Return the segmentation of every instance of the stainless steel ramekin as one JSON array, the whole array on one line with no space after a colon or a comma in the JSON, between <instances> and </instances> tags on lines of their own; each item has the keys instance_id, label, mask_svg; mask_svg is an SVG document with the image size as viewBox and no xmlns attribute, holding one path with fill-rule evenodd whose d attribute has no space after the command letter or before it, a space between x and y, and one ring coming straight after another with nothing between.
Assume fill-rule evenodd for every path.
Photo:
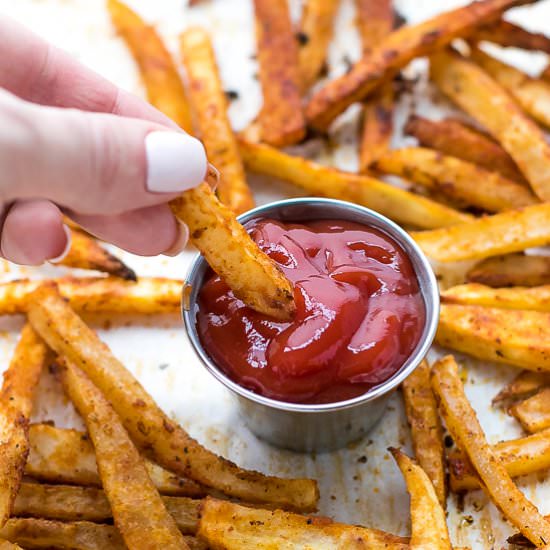
<instances>
[{"instance_id":1,"label":"stainless steel ramekin","mask_svg":"<svg viewBox=\"0 0 550 550\"><path fill-rule=\"evenodd\" d=\"M382 415L391 392L413 371L425 356L434 338L439 316L439 295L435 276L426 258L417 245L403 229L385 217L371 210L351 203L329 199L299 198L280 201L256 208L238 217L243 224L251 220L266 218L297 222L322 219L342 219L369 225L389 235L407 252L418 278L426 311L426 322L418 345L399 371L386 381L363 395L341 402L326 404L298 404L284 402L264 397L242 387L230 379L217 367L201 344L196 325L197 296L209 267L200 254L193 262L186 281L186 297L184 301L183 316L190 342L207 370L231 392L238 402L240 414L244 422L256 436L276 446L302 452L334 450L363 437L376 423Z\"/></svg>"}]
</instances>

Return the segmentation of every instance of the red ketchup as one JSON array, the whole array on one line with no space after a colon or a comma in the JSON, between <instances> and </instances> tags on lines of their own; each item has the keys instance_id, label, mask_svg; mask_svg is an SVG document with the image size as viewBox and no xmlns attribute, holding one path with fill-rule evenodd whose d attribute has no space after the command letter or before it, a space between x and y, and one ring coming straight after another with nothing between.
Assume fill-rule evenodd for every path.
<instances>
[{"instance_id":1,"label":"red ketchup","mask_svg":"<svg viewBox=\"0 0 550 550\"><path fill-rule=\"evenodd\" d=\"M291 322L279 322L246 307L219 277L211 275L201 289L198 300L197 323L202 343L212 359L226 375L240 385L266 397L293 403L332 403L359 396L388 379L401 367L418 343L425 323L425 309L415 272L407 255L393 239L376 229L357 223L334 220L311 221L300 224L261 220L247 226L253 239L279 266L294 285L296 316Z\"/></svg>"}]
</instances>

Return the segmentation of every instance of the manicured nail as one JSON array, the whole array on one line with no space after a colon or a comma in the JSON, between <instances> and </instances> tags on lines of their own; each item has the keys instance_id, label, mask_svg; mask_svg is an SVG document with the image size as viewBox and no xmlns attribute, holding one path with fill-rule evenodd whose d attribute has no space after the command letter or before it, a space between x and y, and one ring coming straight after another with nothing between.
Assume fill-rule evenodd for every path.
<instances>
[{"instance_id":1,"label":"manicured nail","mask_svg":"<svg viewBox=\"0 0 550 550\"><path fill-rule=\"evenodd\" d=\"M61 262L68 254L70 250L72 242L72 233L70 228L65 224L63 224L63 228L65 232L66 236L66 244L64 249L62 253L58 256L54 258L48 260L50 263L55 264Z\"/></svg>"},{"instance_id":2,"label":"manicured nail","mask_svg":"<svg viewBox=\"0 0 550 550\"><path fill-rule=\"evenodd\" d=\"M147 165L147 178L146 185L148 190L155 193L168 193L181 192L193 188L202 182L207 171L207 161L204 147L200 141L183 132L155 131L148 134L145 139L145 146Z\"/></svg>"},{"instance_id":3,"label":"manicured nail","mask_svg":"<svg viewBox=\"0 0 550 550\"><path fill-rule=\"evenodd\" d=\"M189 231L187 225L183 224L184 223L178 221L178 226L179 230L178 235L174 243L168 250L163 253L164 255L172 257L176 256L183 251L187 244L189 237Z\"/></svg>"}]
</instances>

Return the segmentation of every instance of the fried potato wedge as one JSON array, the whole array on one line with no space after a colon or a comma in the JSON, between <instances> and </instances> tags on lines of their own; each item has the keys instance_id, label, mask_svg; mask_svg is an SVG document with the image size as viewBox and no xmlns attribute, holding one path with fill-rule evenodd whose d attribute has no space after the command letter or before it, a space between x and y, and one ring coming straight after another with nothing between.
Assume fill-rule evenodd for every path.
<instances>
[{"instance_id":1,"label":"fried potato wedge","mask_svg":"<svg viewBox=\"0 0 550 550\"><path fill-rule=\"evenodd\" d=\"M281 550L302 550L306 548L341 550L348 550L370 548L384 548L395 550L409 548L406 539L377 530L337 523L333 523L330 519L299 515L278 510L267 510L246 507L241 505L208 497L201 506L198 537L206 541L212 550L270 550L274 548Z\"/></svg>"},{"instance_id":2,"label":"fried potato wedge","mask_svg":"<svg viewBox=\"0 0 550 550\"><path fill-rule=\"evenodd\" d=\"M414 58L428 55L442 48L456 38L470 35L479 26L494 19L505 10L525 2L521 0L483 0L436 16L417 25L402 27L389 35L369 53L353 66L350 72L328 83L313 95L306 108L306 118L310 126L324 132L333 120L351 104L363 99L381 84L391 78Z\"/></svg>"},{"instance_id":3,"label":"fried potato wedge","mask_svg":"<svg viewBox=\"0 0 550 550\"><path fill-rule=\"evenodd\" d=\"M514 365L535 371L550 371L550 314L536 311L514 310L468 305L442 304L436 341L439 345L468 354L479 359Z\"/></svg>"},{"instance_id":4,"label":"fried potato wedge","mask_svg":"<svg viewBox=\"0 0 550 550\"><path fill-rule=\"evenodd\" d=\"M445 518L445 513L437 497L434 487L425 471L413 460L398 449L389 448L404 477L410 497L411 529L410 550L452 550Z\"/></svg>"},{"instance_id":5,"label":"fried potato wedge","mask_svg":"<svg viewBox=\"0 0 550 550\"><path fill-rule=\"evenodd\" d=\"M513 524L532 542L539 547L545 546L550 539L550 525L531 502L527 499L514 483L504 467L498 460L487 442L475 412L465 396L463 385L460 379L456 362L452 356L446 356L434 364L431 374L432 386L439 402L441 412L448 429L459 448L465 452L483 483L483 489L509 521Z\"/></svg>"},{"instance_id":6,"label":"fried potato wedge","mask_svg":"<svg viewBox=\"0 0 550 550\"><path fill-rule=\"evenodd\" d=\"M263 95L263 105L258 116L258 121L261 132L261 140L278 148L300 142L305 135L305 120L302 110L300 88L300 70L298 58L298 46L293 30L288 7L287 0L254 0L256 31L257 54L259 66L259 78Z\"/></svg>"},{"instance_id":7,"label":"fried potato wedge","mask_svg":"<svg viewBox=\"0 0 550 550\"><path fill-rule=\"evenodd\" d=\"M411 233L426 254L433 259L444 262L448 262L475 259L481 259L508 253L521 251L531 247L542 246L550 243L550 203L545 203L484 217L469 223L427 231L419 231Z\"/></svg>"},{"instance_id":8,"label":"fried potato wedge","mask_svg":"<svg viewBox=\"0 0 550 550\"><path fill-rule=\"evenodd\" d=\"M213 47L208 33L199 27L192 27L180 35L180 49L186 71L189 96L195 120L195 125L198 135L204 144L209 161L219 170L220 174L216 192L221 202L238 215L254 207L254 199L247 183L243 165L233 131L227 113L227 99L221 81Z\"/></svg>"},{"instance_id":9,"label":"fried potato wedge","mask_svg":"<svg viewBox=\"0 0 550 550\"><path fill-rule=\"evenodd\" d=\"M533 433L550 427L550 388L545 387L534 395L510 407L509 411L521 424L526 431Z\"/></svg>"},{"instance_id":10,"label":"fried potato wedge","mask_svg":"<svg viewBox=\"0 0 550 550\"><path fill-rule=\"evenodd\" d=\"M374 170L387 174L397 175L432 190L442 193L450 198L492 213L498 212L535 204L540 201L526 187L519 183L505 178L497 172L490 172L478 166L451 156L446 156L437 151L419 147L409 147L386 152L373 165Z\"/></svg>"},{"instance_id":11,"label":"fried potato wedge","mask_svg":"<svg viewBox=\"0 0 550 550\"><path fill-rule=\"evenodd\" d=\"M492 451L499 462L512 478L545 470L550 468L550 430L545 430L535 434L513 440L504 441L492 446ZM454 451L448 457L450 480L450 486L453 492L462 492L480 487L480 481L473 466L466 456L460 451Z\"/></svg>"},{"instance_id":12,"label":"fried potato wedge","mask_svg":"<svg viewBox=\"0 0 550 550\"><path fill-rule=\"evenodd\" d=\"M520 373L510 382L493 398L492 403L495 406L504 406L511 403L528 398L541 389L550 385L550 373L542 372L536 372L525 370Z\"/></svg>"},{"instance_id":13,"label":"fried potato wedge","mask_svg":"<svg viewBox=\"0 0 550 550\"><path fill-rule=\"evenodd\" d=\"M502 19L485 26L476 31L472 37L473 40L491 42L504 47L513 47L527 50L544 52L550 55L550 37L540 33L531 32L522 27L505 20Z\"/></svg>"},{"instance_id":14,"label":"fried potato wedge","mask_svg":"<svg viewBox=\"0 0 550 550\"><path fill-rule=\"evenodd\" d=\"M292 156L277 150L267 145L254 143L240 139L240 149L247 168L255 172L285 180L305 190L312 196L322 196L354 202L373 209L401 223L426 228L440 227L470 221L472 217L430 200L370 177L348 173L318 164L301 157Z\"/></svg>"},{"instance_id":15,"label":"fried potato wedge","mask_svg":"<svg viewBox=\"0 0 550 550\"><path fill-rule=\"evenodd\" d=\"M455 119L449 118L436 121L427 119L413 114L408 120L404 129L405 133L416 138L421 146L436 150L444 154L461 159L490 171L500 173L504 178L522 183L526 183L525 179L510 156L500 145L484 134Z\"/></svg>"},{"instance_id":16,"label":"fried potato wedge","mask_svg":"<svg viewBox=\"0 0 550 550\"><path fill-rule=\"evenodd\" d=\"M437 408L437 404L430 383L430 368L425 359L402 384L402 390L406 413L411 432L413 447L416 459L431 481L440 504L444 509L446 506L446 490L443 437L443 432Z\"/></svg>"},{"instance_id":17,"label":"fried potato wedge","mask_svg":"<svg viewBox=\"0 0 550 550\"><path fill-rule=\"evenodd\" d=\"M192 132L193 128L185 90L177 69L173 60L156 30L145 22L125 4L119 0L107 0L107 7L113 24L117 32L124 40L131 52L139 68L146 89L149 102L157 108L187 132Z\"/></svg>"},{"instance_id":18,"label":"fried potato wedge","mask_svg":"<svg viewBox=\"0 0 550 550\"><path fill-rule=\"evenodd\" d=\"M478 65L451 52L443 51L431 57L431 77L441 91L488 130L491 134L510 155L526 178L537 196L542 200L550 200L550 145L546 141L545 136L535 123L525 115L510 94Z\"/></svg>"},{"instance_id":19,"label":"fried potato wedge","mask_svg":"<svg viewBox=\"0 0 550 550\"><path fill-rule=\"evenodd\" d=\"M73 312L54 287L44 286L35 292L28 314L29 319L37 331L55 351L82 368L113 406L136 444L152 455L156 462L181 476L189 477L232 496L251 502L267 502L280 506L310 511L316 508L319 494L316 481L308 479L283 479L241 469L233 463L216 455L202 446L164 413L134 377L114 356L108 347L100 341L96 334Z\"/></svg>"}]
</instances>

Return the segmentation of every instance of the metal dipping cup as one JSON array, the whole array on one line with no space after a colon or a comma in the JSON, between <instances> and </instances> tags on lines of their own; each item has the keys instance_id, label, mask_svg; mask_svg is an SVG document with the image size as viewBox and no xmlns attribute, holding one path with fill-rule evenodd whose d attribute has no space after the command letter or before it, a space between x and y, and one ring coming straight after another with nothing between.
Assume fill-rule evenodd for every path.
<instances>
[{"instance_id":1,"label":"metal dipping cup","mask_svg":"<svg viewBox=\"0 0 550 550\"><path fill-rule=\"evenodd\" d=\"M389 379L360 396L344 401L325 404L307 404L289 403L264 397L240 386L223 373L212 360L200 341L196 324L197 297L209 268L204 258L199 255L193 262L186 280L186 296L183 309L183 317L190 342L207 370L228 389L237 400L240 414L245 424L257 437L279 447L301 452L320 452L338 449L365 436L382 416L391 393L420 363L431 346L437 328L439 313L439 294L436 279L428 261L413 239L400 227L385 217L371 210L351 203L331 199L300 198L279 201L258 207L240 216L239 221L244 224L252 220L267 218L298 223L310 220L330 219L352 221L373 227L388 235L404 249L410 258L418 280L426 311L426 322L418 344L401 368Z\"/></svg>"}]
</instances>

